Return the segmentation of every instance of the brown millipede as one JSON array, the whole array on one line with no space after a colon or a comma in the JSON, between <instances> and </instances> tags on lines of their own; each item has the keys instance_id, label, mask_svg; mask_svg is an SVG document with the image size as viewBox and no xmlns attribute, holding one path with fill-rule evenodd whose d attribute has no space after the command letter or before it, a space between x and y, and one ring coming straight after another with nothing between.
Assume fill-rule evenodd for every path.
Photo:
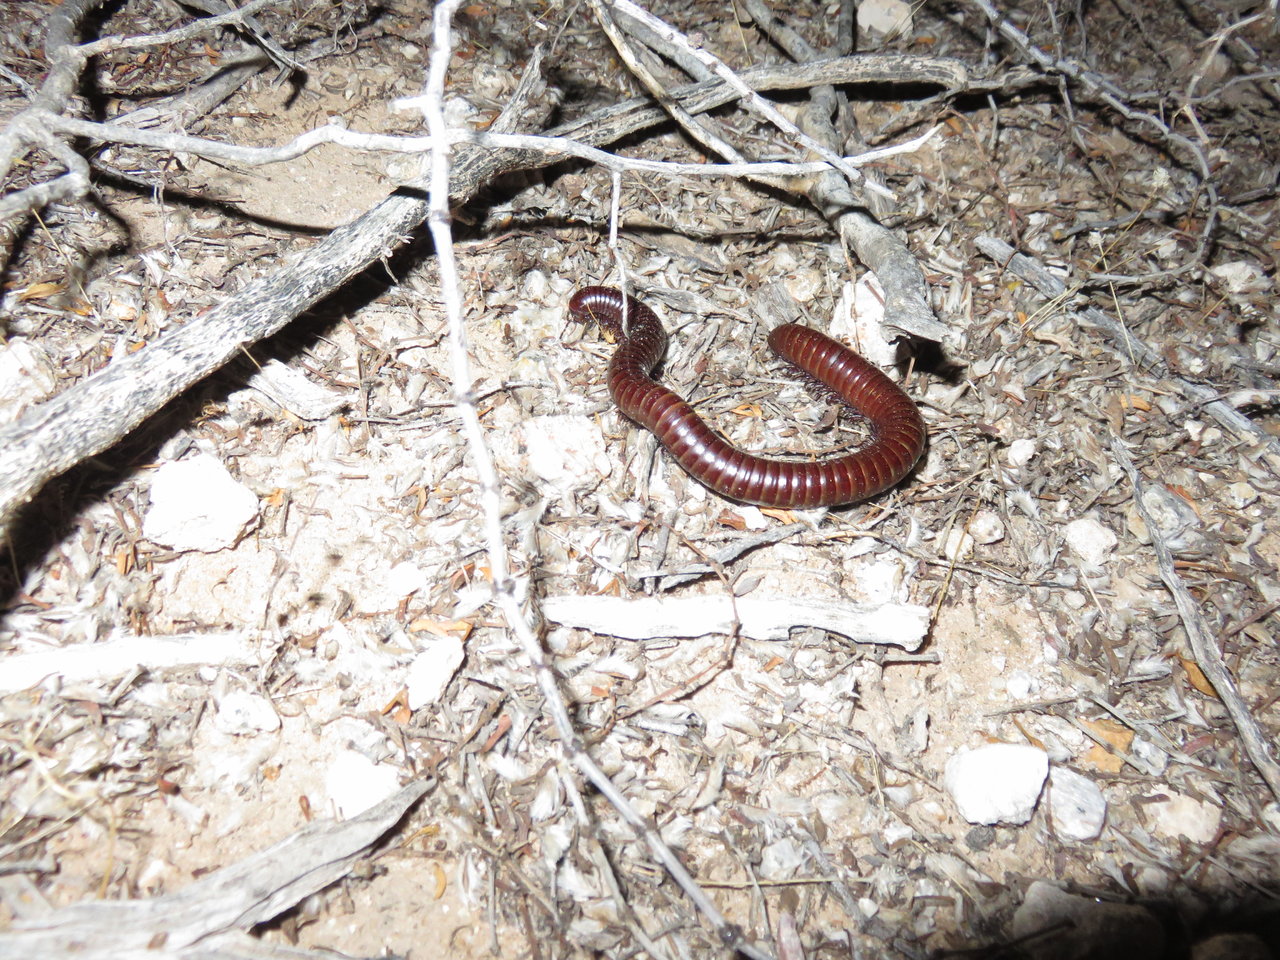
<instances>
[{"instance_id":1,"label":"brown millipede","mask_svg":"<svg viewBox=\"0 0 1280 960\"><path fill-rule=\"evenodd\" d=\"M615 403L626 416L651 431L690 476L729 499L770 507L799 508L845 505L871 497L895 485L911 470L923 452L927 433L915 404L893 381L862 357L818 331L794 323L773 329L767 340L775 353L835 392L871 425L872 439L857 452L817 463L764 458L739 450L715 433L684 400L649 376L666 351L667 335L653 312L634 298L626 297L626 331L623 327L624 295L614 287L590 286L578 290L568 303L572 317L584 323L596 322L619 342L608 365L608 386Z\"/></svg>"}]
</instances>

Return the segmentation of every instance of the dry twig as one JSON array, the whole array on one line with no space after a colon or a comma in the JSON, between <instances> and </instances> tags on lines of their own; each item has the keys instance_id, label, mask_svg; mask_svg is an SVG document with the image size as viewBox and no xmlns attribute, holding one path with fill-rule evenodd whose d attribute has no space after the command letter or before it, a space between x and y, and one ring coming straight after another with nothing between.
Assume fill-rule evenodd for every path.
<instances>
[{"instance_id":1,"label":"dry twig","mask_svg":"<svg viewBox=\"0 0 1280 960\"><path fill-rule=\"evenodd\" d=\"M1063 76L1078 84L1125 119L1154 130L1172 149L1195 169L1207 201L1197 250L1182 266L1141 275L1100 274L1093 277L1095 281L1127 284L1148 282L1182 275L1202 264L1218 221L1218 199L1209 163L1202 149L1190 139L1175 131L1161 119L1152 114L1134 109L1129 102L1132 98L1114 82L1069 60L1051 55L1043 50L998 11L989 0L972 0L998 31L1013 44L1024 58L1049 73Z\"/></svg>"},{"instance_id":2,"label":"dry twig","mask_svg":"<svg viewBox=\"0 0 1280 960\"><path fill-rule=\"evenodd\" d=\"M763 960L769 956L743 940L742 930L729 923L661 837L591 757L571 719L554 672L522 601L531 596L527 575L514 576L509 563L502 521L498 478L471 392L472 380L462 317L460 284L450 225L450 167L448 151L437 146L431 154L429 223L436 249L449 331L449 349L454 393L471 457L477 469L495 603L528 658L566 756L644 840L655 857L715 929L723 945ZM446 0L437 7L433 27L433 46L426 90L422 99L428 128L437 145L444 143L446 129L443 108L445 72L452 52L451 19L462 0Z\"/></svg>"},{"instance_id":3,"label":"dry twig","mask_svg":"<svg viewBox=\"0 0 1280 960\"><path fill-rule=\"evenodd\" d=\"M1157 352L1137 338L1123 325L1096 308L1087 307L1080 311L1081 316L1106 334L1118 356L1153 371L1177 385L1184 395L1203 406L1204 411L1234 433L1263 444L1274 453L1280 453L1280 442L1221 398L1221 393L1206 385L1186 380L1169 370L1164 360ZM1065 283L1032 258L1017 252L1008 244L994 237L980 235L975 242L978 248L995 262L1033 285L1040 293L1054 301L1067 301L1072 294Z\"/></svg>"},{"instance_id":4,"label":"dry twig","mask_svg":"<svg viewBox=\"0 0 1280 960\"><path fill-rule=\"evenodd\" d=\"M1134 489L1133 498L1146 526L1156 557L1162 580L1173 597L1197 664L1216 691L1239 733L1245 752L1276 798L1280 800L1280 764L1272 757L1271 748L1240 694L1215 642L1212 630L1175 569L1172 552L1166 542L1164 533L1149 510L1144 500L1145 481L1136 468L1121 438L1113 434L1110 445L1113 455L1129 477Z\"/></svg>"},{"instance_id":5,"label":"dry twig","mask_svg":"<svg viewBox=\"0 0 1280 960\"><path fill-rule=\"evenodd\" d=\"M11 932L0 933L0 958L77 957L88 960L233 960L255 955L262 960L296 958L318 959L332 954L278 947L246 935L252 927L270 920L349 873L354 864L432 787L428 780L407 785L366 812L341 822L317 821L263 851L201 878L174 893L149 899L78 903L35 920L19 921Z\"/></svg>"},{"instance_id":6,"label":"dry twig","mask_svg":"<svg viewBox=\"0 0 1280 960\"><path fill-rule=\"evenodd\" d=\"M917 261L899 237L881 224L857 202L844 179L829 172L809 180L805 190L812 203L826 216L841 238L876 276L885 291L885 326L919 338L939 342L945 339L946 327L937 320L930 304L927 283ZM796 34L778 23L761 0L751 0L743 5L753 19L795 58L802 61L816 59L817 53ZM816 137L831 145L839 143L833 123L836 102L833 86L817 85L805 121Z\"/></svg>"}]
</instances>

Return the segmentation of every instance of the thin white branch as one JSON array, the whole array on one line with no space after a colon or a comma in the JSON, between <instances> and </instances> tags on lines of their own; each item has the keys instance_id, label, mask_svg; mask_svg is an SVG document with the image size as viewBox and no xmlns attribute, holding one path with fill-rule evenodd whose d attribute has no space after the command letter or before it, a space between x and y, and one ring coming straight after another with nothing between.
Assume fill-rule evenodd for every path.
<instances>
[{"instance_id":1,"label":"thin white branch","mask_svg":"<svg viewBox=\"0 0 1280 960\"><path fill-rule=\"evenodd\" d=\"M101 0L67 0L48 16L44 47L49 69L31 106L13 117L0 131L0 181L8 176L15 161L27 149L34 131L40 128L40 123L30 118L43 114L57 115L65 108L85 62L71 43L79 23Z\"/></svg>"},{"instance_id":2,"label":"thin white branch","mask_svg":"<svg viewBox=\"0 0 1280 960\"><path fill-rule=\"evenodd\" d=\"M85 58L119 49L133 49L175 43L195 38L224 25L235 25L250 29L244 21L253 14L269 6L282 2L282 0L253 0L243 7L235 8L224 14L208 17L188 25L158 34L142 35L127 37L115 35L80 45L77 50Z\"/></svg>"},{"instance_id":3,"label":"thin white branch","mask_svg":"<svg viewBox=\"0 0 1280 960\"><path fill-rule=\"evenodd\" d=\"M277 147L244 146L190 136L109 123L100 123L44 113L31 116L31 121L42 124L45 129L102 142L147 147L196 155L209 159L255 166L290 161L328 142L355 150L404 154L423 153L432 150L432 136L400 136L353 131L333 122L306 132ZM569 138L454 130L445 133L448 144L469 143L492 149L527 150L549 155L572 156L616 170L699 176L800 175L823 172L831 166L825 162L786 161L718 164L683 163L622 157ZM941 127L936 127L912 140L841 159L850 165L862 165L920 149ZM418 97L398 102L420 107Z\"/></svg>"},{"instance_id":4,"label":"thin white branch","mask_svg":"<svg viewBox=\"0 0 1280 960\"><path fill-rule=\"evenodd\" d=\"M636 640L728 634L736 628L741 636L768 641L786 641L796 627L813 627L862 643L898 646L912 653L921 647L929 626L929 608L915 604L889 603L873 606L792 596L720 596L646 597L635 599L605 596L568 595L543 598L541 609L548 620L604 635Z\"/></svg>"},{"instance_id":5,"label":"thin white branch","mask_svg":"<svg viewBox=\"0 0 1280 960\"><path fill-rule=\"evenodd\" d=\"M574 727L552 669L528 614L522 607L512 575L501 523L500 493L496 469L482 429L472 394L472 376L463 321L461 293L449 214L450 159L447 145L450 140L444 116L444 82L451 51L451 19L462 0L442 0L434 10L433 43L423 106L428 130L436 147L431 152L428 221L437 256L449 332L448 344L456 407L477 475L495 603L531 663L546 706L557 730L567 759L604 795L624 819L646 840L651 852L717 931L723 942L752 957L767 960L768 955L743 942L741 931L727 921L671 850L586 751ZM528 591L528 578L521 576L521 586Z\"/></svg>"},{"instance_id":6,"label":"thin white branch","mask_svg":"<svg viewBox=\"0 0 1280 960\"><path fill-rule=\"evenodd\" d=\"M203 156L213 160L251 165L290 160L325 142L357 149L407 153L429 150L430 138L400 138L349 131L335 125L312 130L279 147L246 147L140 128L135 121L100 124L62 116L85 63L84 48L71 43L80 19L101 0L66 0L49 16L45 50L51 67L30 106L0 127L0 177L7 175L15 159L33 148L49 150L47 136L52 133ZM830 169L823 163L677 164L622 158L586 145L616 140L630 129L656 122L655 109L633 100L561 128L564 138L504 139L489 132L455 131L450 134L454 143L470 142L491 149L533 151L549 157L575 156L611 169L686 176L795 177ZM957 61L906 57L841 57L812 64L785 67L764 65L745 72L744 79L759 86L793 89L820 83L900 82L906 77L948 88L975 88L982 84ZM51 200L74 200L88 189L87 179L74 170L71 174L15 192L0 200L0 220L28 212ZM672 91L691 112L701 112L736 99L729 85L717 79ZM918 148L928 137L843 160L854 166ZM407 99L398 105L415 105Z\"/></svg>"},{"instance_id":7,"label":"thin white branch","mask_svg":"<svg viewBox=\"0 0 1280 960\"><path fill-rule=\"evenodd\" d=\"M891 200L896 200L892 192L883 187L868 182L862 174L836 153L803 132L764 98L751 89L729 66L706 50L692 45L679 31L629 0L609 0L616 10L646 25L665 41L678 47L704 64L738 93L744 103L783 132L842 172L852 183L882 195Z\"/></svg>"},{"instance_id":8,"label":"thin white branch","mask_svg":"<svg viewBox=\"0 0 1280 960\"><path fill-rule=\"evenodd\" d=\"M64 684L103 682L122 675L135 667L155 671L211 665L240 664L258 664L266 655L259 640L243 632L233 632L150 636L116 635L105 641L6 654L0 678L0 694L10 694L31 688L54 678Z\"/></svg>"},{"instance_id":9,"label":"thin white branch","mask_svg":"<svg viewBox=\"0 0 1280 960\"><path fill-rule=\"evenodd\" d=\"M697 118L683 107L663 86L656 76L649 70L627 41L612 15L611 6L603 0L591 0L592 7L601 26L632 74L637 77L649 92L682 129L704 147L711 154L715 154L735 163L745 162L746 158L716 132L710 118Z\"/></svg>"},{"instance_id":10,"label":"thin white branch","mask_svg":"<svg viewBox=\"0 0 1280 960\"><path fill-rule=\"evenodd\" d=\"M84 196L90 188L90 170L88 162L68 144L55 138L46 130L42 129L27 116L14 120L15 126L23 127L27 144L42 147L63 163L66 172L54 178L16 191L0 199L0 222L19 213L39 209L52 202L67 201Z\"/></svg>"}]
</instances>

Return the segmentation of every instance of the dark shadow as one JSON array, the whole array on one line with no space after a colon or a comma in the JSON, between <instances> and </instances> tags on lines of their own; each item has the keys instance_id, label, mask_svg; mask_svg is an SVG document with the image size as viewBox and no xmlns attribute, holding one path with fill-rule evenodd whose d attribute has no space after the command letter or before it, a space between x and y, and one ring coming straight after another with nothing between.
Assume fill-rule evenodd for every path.
<instances>
[{"instance_id":1,"label":"dark shadow","mask_svg":"<svg viewBox=\"0 0 1280 960\"><path fill-rule=\"evenodd\" d=\"M9 528L8 542L0 542L0 617L32 602L18 593L22 582L45 562L49 551L72 532L76 520L88 506L101 502L144 465L156 461L164 444L194 423L209 405L223 404L258 368L246 358L229 362L175 398L106 451L85 460L47 483L26 507L20 508ZM336 323L385 295L396 277L404 275L434 250L425 229L384 262L375 263L273 335L250 347L256 359L275 358L288 362L313 345L317 338Z\"/></svg>"},{"instance_id":2,"label":"dark shadow","mask_svg":"<svg viewBox=\"0 0 1280 960\"><path fill-rule=\"evenodd\" d=\"M1258 960L1266 954L1248 951L1261 945L1271 958L1280 957L1280 903L1259 892L1244 898L1222 892L1190 890L1181 903L1169 899L1113 898L1093 890L1081 895L1096 896L1100 903L1127 904L1144 909L1154 923L1146 951L1103 933L1101 924L1090 931L1087 923L1079 928L1070 920L1059 921L1017 939L1005 934L980 943L928 953L929 960L1037 960L1041 958L1075 958L1093 960L1190 960L1204 956L1205 960ZM1211 953L1209 941L1216 937L1252 938L1256 940L1219 942ZM999 926L1008 929L1013 919L1007 912Z\"/></svg>"}]
</instances>

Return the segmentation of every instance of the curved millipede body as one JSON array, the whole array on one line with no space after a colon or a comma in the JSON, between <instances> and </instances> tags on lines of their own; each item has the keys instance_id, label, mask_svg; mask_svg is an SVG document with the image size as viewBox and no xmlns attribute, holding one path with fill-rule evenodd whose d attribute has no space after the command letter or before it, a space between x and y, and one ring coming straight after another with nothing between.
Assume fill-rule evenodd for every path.
<instances>
[{"instance_id":1,"label":"curved millipede body","mask_svg":"<svg viewBox=\"0 0 1280 960\"><path fill-rule=\"evenodd\" d=\"M814 463L765 458L739 450L715 433L683 399L650 378L667 347L667 336L653 311L611 287L589 286L578 290L569 301L569 311L579 322L596 322L619 342L608 366L608 385L614 401L626 416L653 432L682 468L698 481L727 498L769 507L798 508L845 505L871 497L895 485L911 470L923 452L927 433L915 404L893 381L861 356L816 330L791 323L774 329L767 340L774 352L835 392L871 425L872 441L854 453Z\"/></svg>"}]
</instances>

